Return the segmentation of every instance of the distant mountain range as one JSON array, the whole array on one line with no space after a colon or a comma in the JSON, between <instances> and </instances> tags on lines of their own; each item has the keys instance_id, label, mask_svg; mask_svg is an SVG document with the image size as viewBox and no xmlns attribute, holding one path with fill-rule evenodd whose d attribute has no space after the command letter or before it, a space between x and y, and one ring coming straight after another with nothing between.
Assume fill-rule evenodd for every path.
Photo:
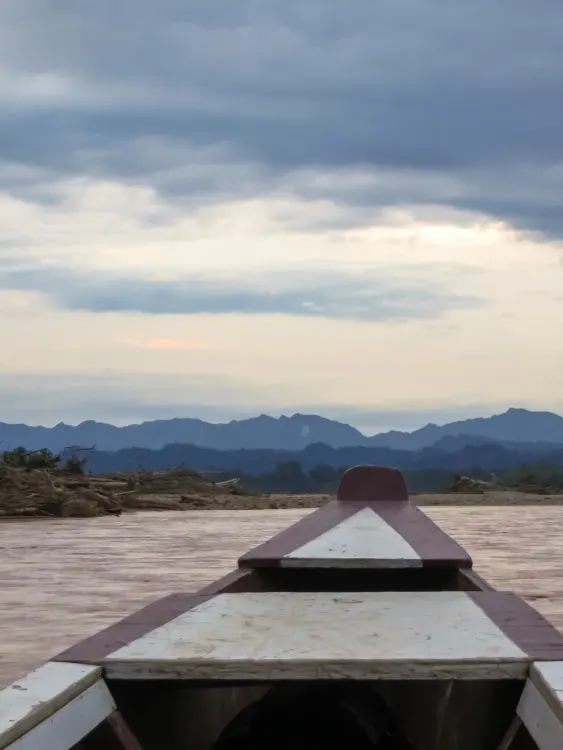
<instances>
[{"instance_id":1,"label":"distant mountain range","mask_svg":"<svg viewBox=\"0 0 563 750\"><path fill-rule=\"evenodd\" d=\"M45 448L60 454L71 446L96 447L86 453L88 470L94 474L139 469L163 469L181 465L200 471L220 471L262 474L272 471L280 462L298 461L305 471L323 464L337 469L363 463L388 465L407 470L444 469L462 473L477 468L486 471L500 471L539 462L563 465L563 418L553 413L510 409L506 413L487 418L470 419L439 426L430 424L411 433L394 431L367 437L349 425L317 416L296 414L290 417L275 418L264 416L222 424L212 424L193 419L160 420L122 427L90 421L74 426L62 424L50 428L0 423L0 451L22 446L30 450Z\"/></svg>"},{"instance_id":2,"label":"distant mountain range","mask_svg":"<svg viewBox=\"0 0 563 750\"><path fill-rule=\"evenodd\" d=\"M531 453L510 450L498 443L470 445L454 450L445 450L434 447L424 448L418 451L402 451L389 448L358 446L354 447L336 448L318 442L298 451L287 451L263 449L220 451L191 445L175 444L156 450L137 448L129 448L116 452L92 451L82 455L87 457L87 470L94 474L137 470L141 468L148 470L161 470L182 465L197 471L240 472L253 475L261 474L273 471L278 463L293 461L299 462L304 471L323 465L335 468L343 468L365 463L395 467L403 470L444 469L464 473L476 468L493 472L517 468L527 463L542 462L563 466L563 444Z\"/></svg>"},{"instance_id":3,"label":"distant mountain range","mask_svg":"<svg viewBox=\"0 0 563 750\"><path fill-rule=\"evenodd\" d=\"M115 451L131 447L157 450L174 443L187 444L219 450L252 449L268 448L282 450L300 450L313 443L322 442L335 447L365 445L368 439L357 430L349 425L317 416L296 414L290 417L283 416L278 418L263 415L253 418L221 424L213 424L198 419L186 418L153 421L121 427L89 420L73 427L62 423L50 428L0 423L0 448L9 449L19 446L32 450L43 448L58 452L71 445L92 446L105 451Z\"/></svg>"},{"instance_id":4,"label":"distant mountain range","mask_svg":"<svg viewBox=\"0 0 563 750\"><path fill-rule=\"evenodd\" d=\"M549 412L536 412L523 409L512 408L504 413L486 418L475 418L442 425L429 424L413 432L392 431L367 437L350 425L318 416L297 414L275 418L266 415L222 424L213 424L198 419L184 418L151 421L122 427L90 420L74 426L61 423L51 428L21 424L0 423L0 450L8 450L20 446L33 450L45 448L58 453L68 446L95 446L98 451L112 452L130 448L159 450L172 444L181 444L221 451L254 450L301 451L311 445L321 443L336 449L353 447L390 448L399 451L417 451L432 447L450 453L471 446L498 445L512 452L548 454L563 445L563 417Z\"/></svg>"}]
</instances>

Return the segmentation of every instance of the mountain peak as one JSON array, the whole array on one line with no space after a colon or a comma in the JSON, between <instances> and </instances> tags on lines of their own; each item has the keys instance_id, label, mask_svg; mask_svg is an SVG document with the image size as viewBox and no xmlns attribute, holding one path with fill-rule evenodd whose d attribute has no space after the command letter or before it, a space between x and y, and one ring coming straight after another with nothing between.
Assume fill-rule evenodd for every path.
<instances>
[{"instance_id":1,"label":"mountain peak","mask_svg":"<svg viewBox=\"0 0 563 750\"><path fill-rule=\"evenodd\" d=\"M406 450L417 450L433 445L447 437L477 437L491 442L528 443L544 443L563 444L563 418L551 412L538 412L512 406L505 412L488 417L480 417L454 422L439 426L430 424L411 433L386 433L374 436L371 440L372 444Z\"/></svg>"},{"instance_id":2,"label":"mountain peak","mask_svg":"<svg viewBox=\"0 0 563 750\"><path fill-rule=\"evenodd\" d=\"M488 417L480 417L439 425L432 423L410 433L395 430L368 438L351 425L314 414L297 413L275 417L264 414L255 417L216 424L190 418L162 419L119 427L90 419L74 426L61 422L52 428L0 423L0 440L5 451L21 445L30 450L45 448L58 452L71 443L78 445L96 445L98 450L114 451L134 447L155 450L174 444L187 444L219 450L251 449L302 450L312 444L324 444L335 448L358 447L382 447L405 451L417 451L439 443L440 450L447 445L448 438L458 445L468 441L477 444L496 443L547 444L563 444L563 418L551 412L536 412L512 406L506 412Z\"/></svg>"}]
</instances>

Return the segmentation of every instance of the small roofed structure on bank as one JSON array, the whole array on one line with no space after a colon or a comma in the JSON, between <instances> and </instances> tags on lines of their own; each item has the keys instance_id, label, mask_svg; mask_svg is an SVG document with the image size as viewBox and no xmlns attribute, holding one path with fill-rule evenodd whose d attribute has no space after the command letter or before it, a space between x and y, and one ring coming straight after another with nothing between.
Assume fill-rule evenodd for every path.
<instances>
[{"instance_id":1,"label":"small roofed structure on bank","mask_svg":"<svg viewBox=\"0 0 563 750\"><path fill-rule=\"evenodd\" d=\"M110 747L125 750L233 750L237 748L313 748L327 744L384 750L563 750L563 635L514 593L494 591L475 571L468 553L410 502L402 474L392 469L362 465L344 473L336 499L243 556L234 572L199 591L169 595L57 656L46 665L0 693L0 750L105 750Z\"/></svg>"}]
</instances>

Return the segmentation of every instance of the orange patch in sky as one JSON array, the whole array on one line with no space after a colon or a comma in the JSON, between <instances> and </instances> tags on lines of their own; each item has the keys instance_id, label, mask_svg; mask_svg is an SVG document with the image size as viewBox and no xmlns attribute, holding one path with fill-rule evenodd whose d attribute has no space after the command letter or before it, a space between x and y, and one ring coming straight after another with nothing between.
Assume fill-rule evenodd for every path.
<instances>
[{"instance_id":1,"label":"orange patch in sky","mask_svg":"<svg viewBox=\"0 0 563 750\"><path fill-rule=\"evenodd\" d=\"M139 342L134 345L140 348L154 350L193 350L200 349L201 345L198 341L191 339L165 338L159 338L143 342Z\"/></svg>"}]
</instances>

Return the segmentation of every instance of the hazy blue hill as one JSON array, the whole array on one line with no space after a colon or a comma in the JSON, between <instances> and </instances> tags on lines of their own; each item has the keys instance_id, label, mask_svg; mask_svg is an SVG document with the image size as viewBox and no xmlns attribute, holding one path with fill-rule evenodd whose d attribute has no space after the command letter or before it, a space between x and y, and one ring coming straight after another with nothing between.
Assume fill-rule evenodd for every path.
<instances>
[{"instance_id":1,"label":"hazy blue hill","mask_svg":"<svg viewBox=\"0 0 563 750\"><path fill-rule=\"evenodd\" d=\"M392 431L368 438L350 425L316 415L295 414L291 416L272 417L265 415L215 425L198 419L186 418L158 420L120 427L96 421L87 421L75 426L60 423L51 428L18 424L0 423L0 444L3 451L22 446L30 450L45 448L58 453L68 446L94 446L101 451L118 451L129 448L157 450L174 443L222 451L268 449L272 450L299 451L317 443L336 448L390 449L404 451L419 451L433 446L445 452L452 452L472 446L496 444L515 452L547 454L563 442L563 417L547 412L534 412L523 409L510 409L504 414L455 422L441 426L430 424L411 433Z\"/></svg>"},{"instance_id":2,"label":"hazy blue hill","mask_svg":"<svg viewBox=\"0 0 563 750\"><path fill-rule=\"evenodd\" d=\"M420 429L410 433L394 431L377 435L370 438L370 443L375 446L385 446L406 450L416 450L434 445L444 437L476 436L502 442L547 443L563 444L563 417L549 412L535 412L524 409L510 408L505 413L485 418L475 418L451 423L441 426L429 424Z\"/></svg>"},{"instance_id":3,"label":"hazy blue hill","mask_svg":"<svg viewBox=\"0 0 563 750\"><path fill-rule=\"evenodd\" d=\"M335 468L346 467L364 463L392 466L402 469L447 469L458 472L478 467L484 470L497 471L519 467L528 462L538 461L538 455L512 451L500 445L492 444L466 447L456 451L446 451L428 448L417 451L399 451L387 448L354 447L336 448L322 444L311 445L301 451L259 450L242 450L222 451L190 445L175 444L156 451L139 448L128 448L114 453L94 451L88 453L88 469L93 473L136 470L140 467L150 470L159 470L182 465L195 470L236 470L249 474L260 474L273 470L278 463L293 461L299 462L305 471L323 465ZM563 446L557 451L542 454L542 460L563 466Z\"/></svg>"}]
</instances>

